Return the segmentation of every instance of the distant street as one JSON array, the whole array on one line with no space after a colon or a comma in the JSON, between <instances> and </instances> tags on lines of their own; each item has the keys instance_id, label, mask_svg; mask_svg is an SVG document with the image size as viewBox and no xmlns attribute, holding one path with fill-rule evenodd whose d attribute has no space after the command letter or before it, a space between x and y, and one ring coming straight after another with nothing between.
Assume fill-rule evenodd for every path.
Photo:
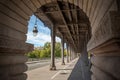
<instances>
[{"instance_id":1,"label":"distant street","mask_svg":"<svg viewBox=\"0 0 120 80\"><path fill-rule=\"evenodd\" d=\"M31 70L35 69L46 66L46 65L50 65L50 61L51 63L50 59L48 60L44 60L34 61L30 61L26 63L28 67L28 71ZM56 63L61 61L60 60L60 59L56 59Z\"/></svg>"}]
</instances>

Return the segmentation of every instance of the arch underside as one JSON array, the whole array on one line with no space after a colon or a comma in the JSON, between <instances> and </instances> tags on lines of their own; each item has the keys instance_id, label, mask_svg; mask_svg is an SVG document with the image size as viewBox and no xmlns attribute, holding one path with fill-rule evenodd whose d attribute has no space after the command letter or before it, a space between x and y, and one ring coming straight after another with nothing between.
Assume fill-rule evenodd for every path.
<instances>
[{"instance_id":1,"label":"arch underside","mask_svg":"<svg viewBox=\"0 0 120 80\"><path fill-rule=\"evenodd\" d=\"M92 33L93 38L94 36L96 37L95 32L96 34L97 29L107 13L111 10L117 10L116 3L116 1L114 0L108 0L110 1L104 0L106 1L102 0L62 0L64 1L58 0L59 1L55 0L2 0L0 1L1 5L1 19L0 23L3 25L13 28L14 30L13 32L19 31L18 35L20 34L25 37L21 37L20 40L24 41L26 40L26 36L23 34L27 33L27 21L32 14L38 12L38 17L43 18L41 17L45 16L45 14L47 19L44 17L45 21L44 21L49 27L52 26L53 26L53 22L56 23L58 22L60 24L56 24L55 26L60 28L57 31L57 36L60 36L60 34L65 34L66 42L68 41L71 44L76 48L76 47L80 49L81 48L79 44L82 44L84 40L83 38L79 38L82 37L85 33L87 30L88 34ZM53 8L55 6L57 6L57 11L54 12L55 8L51 9L54 10L52 11L49 9L45 11L49 11L45 13L44 12L45 9L37 10L43 7L47 7L47 5L48 4L53 4ZM9 34L4 33L4 35L17 39L17 36L7 35ZM5 22L2 21L7 21L7 23ZM59 5L63 5L62 7ZM39 17L41 16L39 15L43 15L43 16ZM48 6L52 6L50 5L48 5ZM5 8L6 10L6 11L4 10ZM49 18L47 17L48 15L49 17ZM10 19L11 21L11 22L9 21ZM76 51L78 51L77 48ZM55 20L58 19L60 20ZM20 26L21 28L18 27ZM90 28L91 25L91 30ZM77 12L77 16L76 14ZM60 31L61 29L61 33ZM90 32L88 31L92 31ZM73 6L70 6L71 5ZM66 8L68 9L65 9ZM43 12L40 12L41 11ZM44 14L41 14L42 13ZM54 16L55 15L57 16ZM6 17L3 17L4 16ZM73 22L70 22L71 21ZM68 31L65 31L66 30ZM94 41L94 38L93 39Z\"/></svg>"},{"instance_id":2,"label":"arch underside","mask_svg":"<svg viewBox=\"0 0 120 80\"><path fill-rule=\"evenodd\" d=\"M90 37L90 23L88 18L85 13L84 13L82 9L79 8L79 7L72 4L66 2L54 1L54 2L44 5L37 9L37 11L35 13L36 16L44 22L44 24L48 26L49 28L54 27L56 28L56 35L60 37L64 37L66 43L67 43L74 47L75 51L79 53L80 53L81 50L84 44L85 39L88 34L89 34Z\"/></svg>"}]
</instances>

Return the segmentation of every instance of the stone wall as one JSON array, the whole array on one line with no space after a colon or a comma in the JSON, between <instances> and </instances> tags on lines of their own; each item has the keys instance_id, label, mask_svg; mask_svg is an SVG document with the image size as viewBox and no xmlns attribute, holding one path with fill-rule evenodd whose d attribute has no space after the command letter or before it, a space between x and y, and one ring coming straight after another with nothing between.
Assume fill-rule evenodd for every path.
<instances>
[{"instance_id":1,"label":"stone wall","mask_svg":"<svg viewBox=\"0 0 120 80\"><path fill-rule=\"evenodd\" d=\"M120 68L119 70L120 64L119 65L120 59L120 13L116 11L111 11L111 8L105 15L101 22L99 24L94 34L93 34L91 39L88 44L88 50L93 56L91 57L91 61L92 65L91 67L92 77L91 75L92 80L120 80L119 73L120 75Z\"/></svg>"},{"instance_id":2,"label":"stone wall","mask_svg":"<svg viewBox=\"0 0 120 80\"><path fill-rule=\"evenodd\" d=\"M25 6L24 9L26 9L26 11L25 13L23 9L22 11L20 5L19 6L16 4L22 4L20 3L15 3L15 2L20 0L15 0L14 3L12 1L8 0L1 0L0 3L0 80L26 80L27 76L24 72L27 71L27 67L25 63L27 60L27 56L26 58L25 53L32 50L33 49L33 45L25 43L26 39L27 27L27 21L29 18L29 16L27 14L27 10Z\"/></svg>"}]
</instances>

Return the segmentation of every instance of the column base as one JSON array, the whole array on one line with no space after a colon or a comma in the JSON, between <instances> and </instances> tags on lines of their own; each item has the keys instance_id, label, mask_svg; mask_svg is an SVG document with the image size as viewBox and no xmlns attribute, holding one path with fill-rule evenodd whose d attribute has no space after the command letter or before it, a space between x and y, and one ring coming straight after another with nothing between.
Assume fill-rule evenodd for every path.
<instances>
[{"instance_id":1,"label":"column base","mask_svg":"<svg viewBox=\"0 0 120 80\"><path fill-rule=\"evenodd\" d=\"M52 66L51 65L50 70L56 70L56 66Z\"/></svg>"}]
</instances>

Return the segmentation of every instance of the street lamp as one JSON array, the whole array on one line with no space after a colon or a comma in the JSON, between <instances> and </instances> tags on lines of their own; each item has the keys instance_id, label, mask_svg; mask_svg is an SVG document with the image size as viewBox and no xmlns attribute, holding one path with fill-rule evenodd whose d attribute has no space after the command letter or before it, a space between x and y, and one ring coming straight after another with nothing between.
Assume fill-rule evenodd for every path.
<instances>
[{"instance_id":1,"label":"street lamp","mask_svg":"<svg viewBox=\"0 0 120 80\"><path fill-rule=\"evenodd\" d=\"M37 36L38 32L37 26L38 28L37 23L37 18L36 16L35 26L34 24L33 32L33 36Z\"/></svg>"}]
</instances>

